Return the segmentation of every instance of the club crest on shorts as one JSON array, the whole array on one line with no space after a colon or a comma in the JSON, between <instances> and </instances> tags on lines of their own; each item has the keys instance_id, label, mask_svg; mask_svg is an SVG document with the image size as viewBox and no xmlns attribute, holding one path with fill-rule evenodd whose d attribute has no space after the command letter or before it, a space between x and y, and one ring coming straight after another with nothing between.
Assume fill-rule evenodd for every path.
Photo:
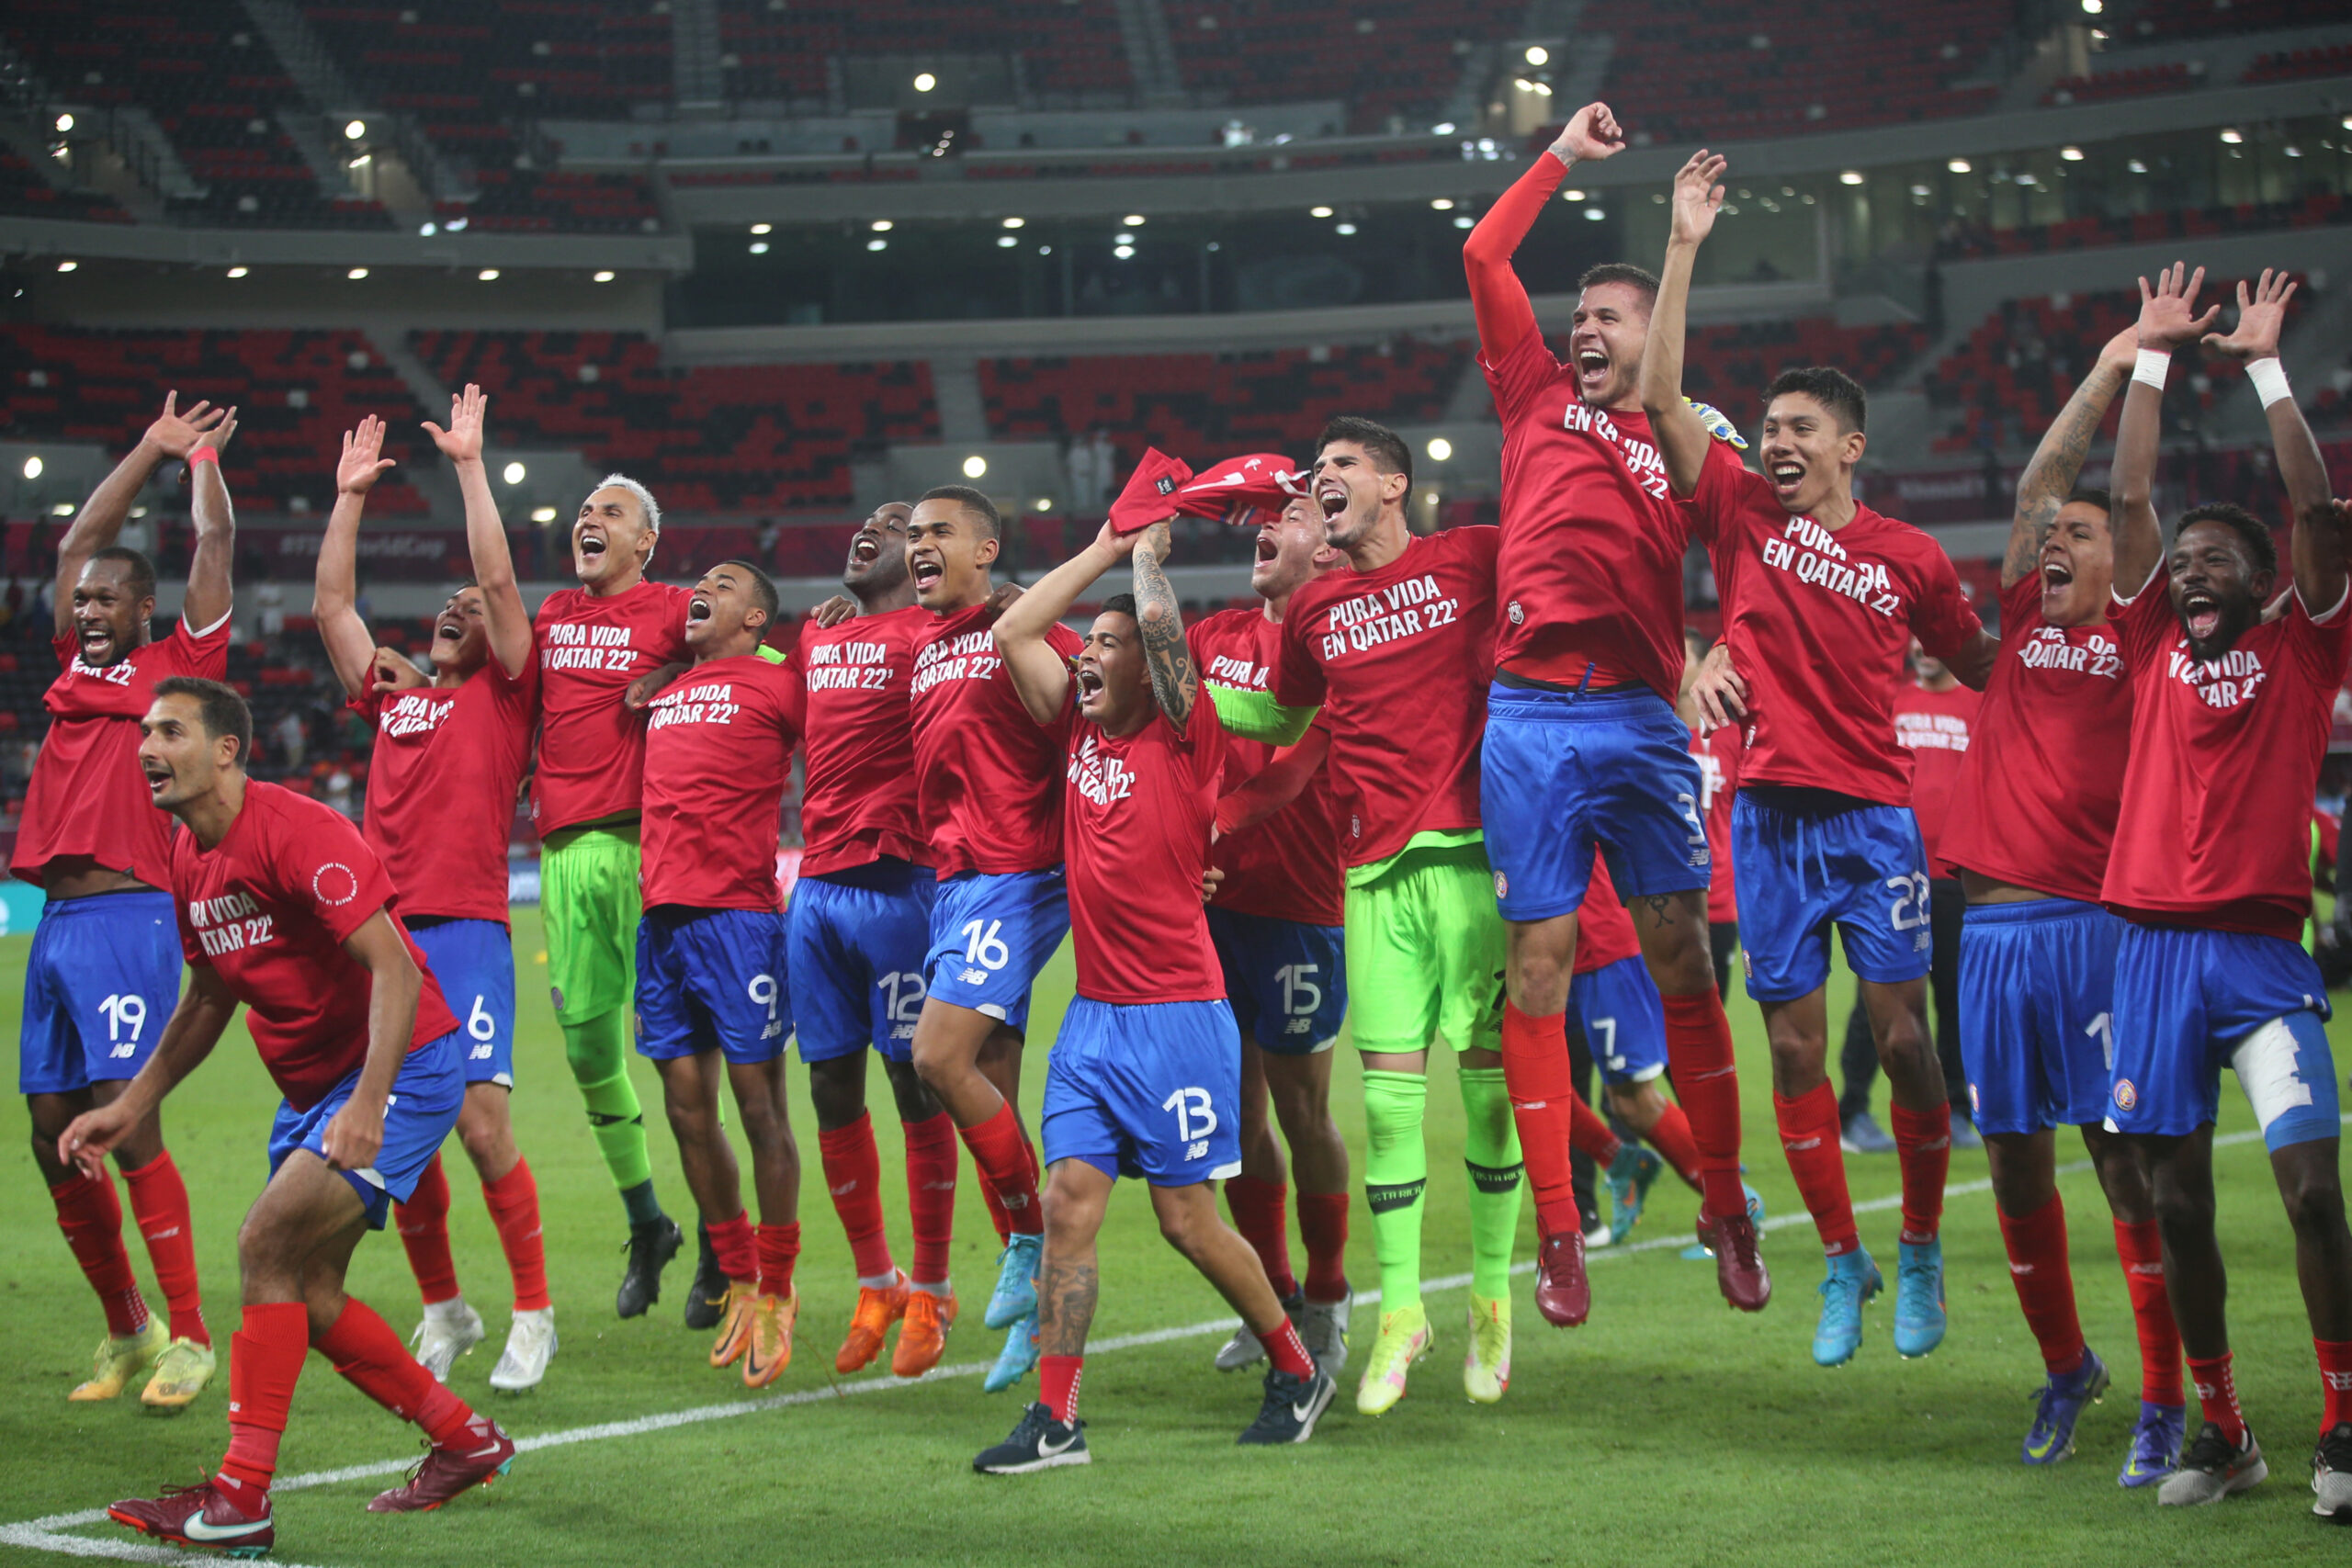
<instances>
[{"instance_id":1,"label":"club crest on shorts","mask_svg":"<svg viewBox=\"0 0 2352 1568\"><path fill-rule=\"evenodd\" d=\"M1501 870L1496 870L1493 874L1495 894L1498 899L1507 898L1509 895L1509 886L1507 876Z\"/></svg>"},{"instance_id":2,"label":"club crest on shorts","mask_svg":"<svg viewBox=\"0 0 2352 1568\"><path fill-rule=\"evenodd\" d=\"M2137 1094L2135 1087L2129 1079L2118 1079L2114 1086L2112 1095L2115 1103L2119 1109L2128 1111L2136 1107Z\"/></svg>"}]
</instances>

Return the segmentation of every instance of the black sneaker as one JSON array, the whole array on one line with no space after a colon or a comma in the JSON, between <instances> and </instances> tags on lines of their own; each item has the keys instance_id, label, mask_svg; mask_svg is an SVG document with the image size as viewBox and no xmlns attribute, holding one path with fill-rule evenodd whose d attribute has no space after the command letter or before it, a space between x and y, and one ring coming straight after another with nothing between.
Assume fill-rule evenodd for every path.
<instances>
[{"instance_id":1,"label":"black sneaker","mask_svg":"<svg viewBox=\"0 0 2352 1568\"><path fill-rule=\"evenodd\" d=\"M684 1307L684 1323L689 1330L703 1331L716 1329L725 1314L729 1281L718 1259L705 1226L697 1224L698 1256L695 1272Z\"/></svg>"},{"instance_id":2,"label":"black sneaker","mask_svg":"<svg viewBox=\"0 0 2352 1568\"><path fill-rule=\"evenodd\" d=\"M2352 1519L2352 1424L2338 1424L2324 1435L2312 1457L2314 1515L2342 1520Z\"/></svg>"},{"instance_id":3,"label":"black sneaker","mask_svg":"<svg viewBox=\"0 0 2352 1568\"><path fill-rule=\"evenodd\" d=\"M1309 1440L1317 1420L1329 1404L1336 1392L1336 1381L1329 1371L1319 1370L1311 1381L1271 1367L1263 1380L1263 1404L1254 1422L1236 1439L1239 1445L1297 1444Z\"/></svg>"},{"instance_id":4,"label":"black sneaker","mask_svg":"<svg viewBox=\"0 0 2352 1568\"><path fill-rule=\"evenodd\" d=\"M1091 1463L1084 1438L1084 1421L1067 1424L1056 1419L1042 1401L1029 1404L1011 1435L1004 1441L978 1454L972 1462L975 1472L987 1474L1019 1474L1063 1465L1080 1465Z\"/></svg>"},{"instance_id":5,"label":"black sneaker","mask_svg":"<svg viewBox=\"0 0 2352 1568\"><path fill-rule=\"evenodd\" d=\"M665 1215L654 1224L632 1226L626 1247L628 1259L623 1279L616 1296L616 1312L623 1320L641 1315L659 1300L661 1272L683 1246L683 1235L675 1222Z\"/></svg>"}]
</instances>

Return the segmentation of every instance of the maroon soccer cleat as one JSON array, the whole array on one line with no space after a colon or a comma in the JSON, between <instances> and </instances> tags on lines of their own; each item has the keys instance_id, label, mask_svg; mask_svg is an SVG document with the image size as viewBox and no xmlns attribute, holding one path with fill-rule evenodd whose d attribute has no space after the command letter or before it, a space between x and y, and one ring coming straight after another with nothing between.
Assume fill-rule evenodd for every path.
<instances>
[{"instance_id":1,"label":"maroon soccer cleat","mask_svg":"<svg viewBox=\"0 0 2352 1568\"><path fill-rule=\"evenodd\" d=\"M507 1472L517 1452L516 1444L493 1422L480 1418L456 1444L429 1446L425 1456L403 1485L378 1495L367 1506L371 1514L435 1510L473 1485L487 1486Z\"/></svg>"},{"instance_id":2,"label":"maroon soccer cleat","mask_svg":"<svg viewBox=\"0 0 2352 1568\"><path fill-rule=\"evenodd\" d=\"M1537 1256L1536 1305L1545 1320L1555 1326L1573 1327L1584 1325L1590 1312L1590 1289L1586 1269L1584 1237L1578 1230L1544 1236Z\"/></svg>"},{"instance_id":3,"label":"maroon soccer cleat","mask_svg":"<svg viewBox=\"0 0 2352 1568\"><path fill-rule=\"evenodd\" d=\"M245 1514L211 1479L195 1485L167 1487L161 1497L150 1500L129 1499L113 1503L107 1511L111 1519L144 1534L174 1544L224 1551L235 1558L259 1558L274 1546L274 1525L266 1492L254 1491L260 1501L259 1515Z\"/></svg>"},{"instance_id":4,"label":"maroon soccer cleat","mask_svg":"<svg viewBox=\"0 0 2352 1568\"><path fill-rule=\"evenodd\" d=\"M1770 1303L1771 1289L1770 1275L1761 1259L1753 1218L1746 1213L1717 1222L1702 1208L1696 1228L1699 1241L1712 1250L1717 1262L1719 1289L1728 1304L1741 1311L1759 1312Z\"/></svg>"}]
</instances>

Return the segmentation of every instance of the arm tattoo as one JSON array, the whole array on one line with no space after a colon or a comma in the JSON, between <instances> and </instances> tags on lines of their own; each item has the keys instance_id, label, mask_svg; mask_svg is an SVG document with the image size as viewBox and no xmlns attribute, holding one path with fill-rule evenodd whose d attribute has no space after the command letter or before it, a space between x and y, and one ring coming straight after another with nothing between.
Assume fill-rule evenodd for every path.
<instances>
[{"instance_id":1,"label":"arm tattoo","mask_svg":"<svg viewBox=\"0 0 2352 1568\"><path fill-rule=\"evenodd\" d=\"M2032 570L2059 509L2075 486L2108 409L2116 395L2117 378L2099 367L2079 385L2043 438L2019 480L2012 535L2003 567L2004 586L2024 580Z\"/></svg>"},{"instance_id":2,"label":"arm tattoo","mask_svg":"<svg viewBox=\"0 0 2352 1568\"><path fill-rule=\"evenodd\" d=\"M1069 1264L1048 1258L1038 1281L1040 1352L1048 1355L1080 1355L1095 1309L1098 1287L1098 1269L1093 1264Z\"/></svg>"},{"instance_id":3,"label":"arm tattoo","mask_svg":"<svg viewBox=\"0 0 2352 1568\"><path fill-rule=\"evenodd\" d=\"M1136 548L1133 558L1134 591L1137 604L1138 626L1156 699L1162 712L1179 730L1185 728L1197 694L1197 677L1187 649L1178 601L1162 570L1159 556L1168 544L1167 524L1155 525Z\"/></svg>"}]
</instances>

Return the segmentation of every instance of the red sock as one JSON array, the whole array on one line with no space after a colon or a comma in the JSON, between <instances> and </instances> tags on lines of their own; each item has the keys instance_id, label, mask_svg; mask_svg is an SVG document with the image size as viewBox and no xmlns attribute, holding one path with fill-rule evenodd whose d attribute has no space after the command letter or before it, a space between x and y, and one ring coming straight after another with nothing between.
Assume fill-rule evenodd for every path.
<instances>
[{"instance_id":1,"label":"red sock","mask_svg":"<svg viewBox=\"0 0 2352 1568\"><path fill-rule=\"evenodd\" d=\"M514 1311L539 1311L551 1305L548 1291L542 1231L536 1182L527 1162L518 1156L515 1166L495 1181L483 1183L484 1199L509 1264L514 1293Z\"/></svg>"},{"instance_id":2,"label":"red sock","mask_svg":"<svg viewBox=\"0 0 2352 1568\"><path fill-rule=\"evenodd\" d=\"M2085 1350L2069 1266L2064 1200L2054 1192L2042 1206L2024 1217L1997 1213L2013 1283L2029 1326L2038 1343L2048 1371L2053 1375L2071 1374L2082 1366Z\"/></svg>"},{"instance_id":3,"label":"red sock","mask_svg":"<svg viewBox=\"0 0 2352 1568\"><path fill-rule=\"evenodd\" d=\"M732 1217L719 1222L705 1221L706 1229L722 1272L731 1282L752 1283L760 1277L753 1227L745 1212L740 1212Z\"/></svg>"},{"instance_id":4,"label":"red sock","mask_svg":"<svg viewBox=\"0 0 2352 1568\"><path fill-rule=\"evenodd\" d=\"M125 1172L132 1213L145 1243L158 1284L168 1303L171 1336L208 1346L212 1342L202 1316L188 1192L170 1152L164 1151L146 1166Z\"/></svg>"},{"instance_id":5,"label":"red sock","mask_svg":"<svg viewBox=\"0 0 2352 1568\"><path fill-rule=\"evenodd\" d=\"M1932 1111L1913 1111L1897 1105L1890 1106L1893 1136L1896 1144L1902 1179L1902 1243L1919 1247L1933 1241L1939 1231L1950 1161L1951 1115L1949 1103L1939 1103Z\"/></svg>"},{"instance_id":6,"label":"red sock","mask_svg":"<svg viewBox=\"0 0 2352 1568\"><path fill-rule=\"evenodd\" d=\"M102 1170L96 1179L78 1171L51 1189L61 1231L102 1304L109 1336L128 1337L142 1331L149 1315L137 1286L121 1237L121 1211L109 1177Z\"/></svg>"},{"instance_id":7,"label":"red sock","mask_svg":"<svg viewBox=\"0 0 2352 1568\"><path fill-rule=\"evenodd\" d=\"M2313 1342L2324 1382L2324 1416L2321 1429L2323 1435L2343 1423L2352 1422L2352 1341L2327 1341L2315 1338Z\"/></svg>"},{"instance_id":8,"label":"red sock","mask_svg":"<svg viewBox=\"0 0 2352 1568\"><path fill-rule=\"evenodd\" d=\"M2200 1420L2217 1425L2233 1447L2242 1447L2246 1438L2245 1424L2238 1404L2232 1367L2232 1354L2226 1351L2215 1359L2188 1358L2189 1375L2200 1405Z\"/></svg>"},{"instance_id":9,"label":"red sock","mask_svg":"<svg viewBox=\"0 0 2352 1568\"><path fill-rule=\"evenodd\" d=\"M999 1221L1001 1234L1042 1235L1042 1217L1037 1190L1035 1162L1009 1101L989 1118L960 1131L982 1179L984 1188L993 1193L1003 1212Z\"/></svg>"},{"instance_id":10,"label":"red sock","mask_svg":"<svg viewBox=\"0 0 2352 1568\"><path fill-rule=\"evenodd\" d=\"M1308 1270L1303 1284L1303 1292L1308 1300L1329 1303L1343 1299L1350 1293L1343 1263L1348 1234L1349 1194L1345 1193L1312 1194L1299 1191L1295 1202L1302 1239L1308 1261Z\"/></svg>"},{"instance_id":11,"label":"red sock","mask_svg":"<svg viewBox=\"0 0 2352 1568\"><path fill-rule=\"evenodd\" d=\"M2181 1369L2183 1348L2169 1303L2158 1227L2154 1221L2132 1224L2114 1222L2115 1238L2134 1315L2143 1362L2143 1401L2175 1407L2186 1404Z\"/></svg>"},{"instance_id":12,"label":"red sock","mask_svg":"<svg viewBox=\"0 0 2352 1568\"><path fill-rule=\"evenodd\" d=\"M394 1203L394 1220L425 1305L455 1299L460 1293L446 1226L452 1199L439 1153L435 1153L420 1176L409 1201Z\"/></svg>"},{"instance_id":13,"label":"red sock","mask_svg":"<svg viewBox=\"0 0 2352 1568\"><path fill-rule=\"evenodd\" d=\"M1697 1150L1703 1206L1710 1214L1736 1215L1745 1213L1746 1198L1739 1173L1741 1134L1738 1082L1730 1026L1720 997L1711 988L1694 994L1662 997L1670 1073Z\"/></svg>"},{"instance_id":14,"label":"red sock","mask_svg":"<svg viewBox=\"0 0 2352 1568\"><path fill-rule=\"evenodd\" d=\"M1292 1269L1287 1242L1287 1184L1245 1176L1231 1177L1225 1184L1225 1196L1236 1229L1253 1247L1277 1296L1285 1301L1297 1293L1298 1286Z\"/></svg>"},{"instance_id":15,"label":"red sock","mask_svg":"<svg viewBox=\"0 0 2352 1568\"><path fill-rule=\"evenodd\" d=\"M952 1118L943 1111L928 1119L903 1124L913 1239L912 1281L935 1285L948 1280L958 1167L956 1137Z\"/></svg>"},{"instance_id":16,"label":"red sock","mask_svg":"<svg viewBox=\"0 0 2352 1568\"><path fill-rule=\"evenodd\" d=\"M842 1128L819 1130L822 1168L836 1212L849 1241L857 1277L867 1280L895 1276L896 1269L884 1229L878 1153L869 1112L862 1112L856 1121Z\"/></svg>"},{"instance_id":17,"label":"red sock","mask_svg":"<svg viewBox=\"0 0 2352 1568\"><path fill-rule=\"evenodd\" d=\"M1565 1012L1534 1019L1506 1000L1500 1043L1505 1080L1537 1214L1539 1234L1546 1236L1581 1233L1582 1222L1574 1197L1570 1146L1575 1126L1573 1107L1582 1104L1575 1093L1565 1030Z\"/></svg>"},{"instance_id":18,"label":"red sock","mask_svg":"<svg viewBox=\"0 0 2352 1568\"><path fill-rule=\"evenodd\" d=\"M1273 1368L1311 1382L1317 1370L1292 1322L1286 1317L1274 1332L1259 1336Z\"/></svg>"},{"instance_id":19,"label":"red sock","mask_svg":"<svg viewBox=\"0 0 2352 1568\"><path fill-rule=\"evenodd\" d=\"M365 1394L403 1420L415 1422L436 1446L456 1439L473 1418L470 1409L440 1383L407 1350L400 1337L379 1315L356 1298L348 1298L344 1311L325 1332L311 1338L311 1346L329 1358L337 1371Z\"/></svg>"},{"instance_id":20,"label":"red sock","mask_svg":"<svg viewBox=\"0 0 2352 1568\"><path fill-rule=\"evenodd\" d=\"M230 1366L230 1442L220 1473L241 1485L266 1490L272 1481L289 1405L308 1349L307 1309L301 1303L275 1303L245 1305L232 1340Z\"/></svg>"},{"instance_id":21,"label":"red sock","mask_svg":"<svg viewBox=\"0 0 2352 1568\"><path fill-rule=\"evenodd\" d=\"M754 1228L760 1294L784 1298L791 1295L794 1268L801 1248L801 1228L797 1221L780 1224L762 1224Z\"/></svg>"},{"instance_id":22,"label":"red sock","mask_svg":"<svg viewBox=\"0 0 2352 1568\"><path fill-rule=\"evenodd\" d=\"M1688 1117L1682 1107L1669 1101L1657 1122L1644 1133L1644 1137L1693 1190L1701 1189L1700 1159Z\"/></svg>"},{"instance_id":23,"label":"red sock","mask_svg":"<svg viewBox=\"0 0 2352 1568\"><path fill-rule=\"evenodd\" d=\"M1040 1398L1056 1419L1066 1424L1074 1424L1083 1361L1083 1356L1042 1356L1039 1361Z\"/></svg>"},{"instance_id":24,"label":"red sock","mask_svg":"<svg viewBox=\"0 0 2352 1568\"><path fill-rule=\"evenodd\" d=\"M1582 1150L1605 1170L1615 1160L1622 1150L1622 1143L1600 1114L1580 1096L1571 1093L1566 1100L1570 1117L1570 1144L1573 1148Z\"/></svg>"},{"instance_id":25,"label":"red sock","mask_svg":"<svg viewBox=\"0 0 2352 1568\"><path fill-rule=\"evenodd\" d=\"M1837 1257L1858 1249L1860 1244L1840 1152L1836 1095L1826 1081L1793 1100L1774 1093L1776 1120L1792 1174L1820 1235L1826 1256Z\"/></svg>"}]
</instances>

